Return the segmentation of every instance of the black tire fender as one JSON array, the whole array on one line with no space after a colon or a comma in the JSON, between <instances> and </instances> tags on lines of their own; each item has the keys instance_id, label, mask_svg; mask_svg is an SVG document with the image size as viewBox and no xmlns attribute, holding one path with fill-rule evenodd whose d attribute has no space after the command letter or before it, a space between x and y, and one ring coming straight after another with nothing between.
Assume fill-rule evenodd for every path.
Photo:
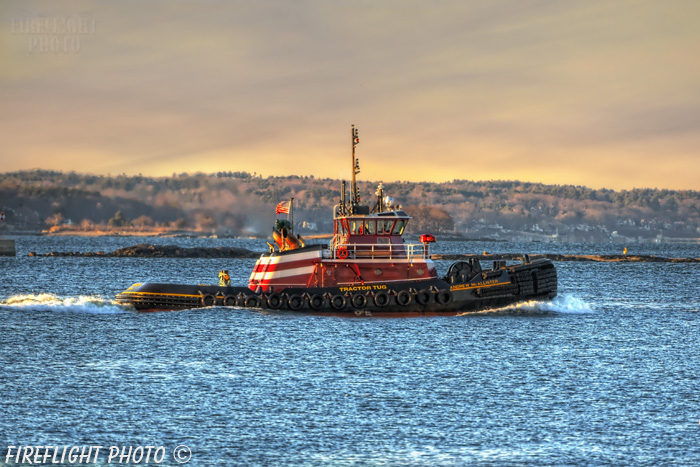
<instances>
[{"instance_id":1,"label":"black tire fender","mask_svg":"<svg viewBox=\"0 0 700 467\"><path fill-rule=\"evenodd\" d=\"M326 302L326 300L322 295L314 294L309 299L309 305L312 309L317 310L319 310L323 308Z\"/></svg>"},{"instance_id":2,"label":"black tire fender","mask_svg":"<svg viewBox=\"0 0 700 467\"><path fill-rule=\"evenodd\" d=\"M412 301L412 297L411 293L405 290L402 290L397 293L396 298L396 303L402 306L408 306Z\"/></svg>"},{"instance_id":3,"label":"black tire fender","mask_svg":"<svg viewBox=\"0 0 700 467\"><path fill-rule=\"evenodd\" d=\"M330 301L331 306L335 309L339 310L345 307L347 301L345 297L346 296L340 295L339 294L333 296Z\"/></svg>"},{"instance_id":4,"label":"black tire fender","mask_svg":"<svg viewBox=\"0 0 700 467\"><path fill-rule=\"evenodd\" d=\"M267 304L269 308L273 309L277 309L281 308L284 303L284 299L280 294L276 293L271 293L267 299Z\"/></svg>"},{"instance_id":5,"label":"black tire fender","mask_svg":"<svg viewBox=\"0 0 700 467\"><path fill-rule=\"evenodd\" d=\"M380 308L386 307L389 303L390 302L390 298L388 293L384 291L381 291L374 295L373 300L375 305Z\"/></svg>"},{"instance_id":6,"label":"black tire fender","mask_svg":"<svg viewBox=\"0 0 700 467\"><path fill-rule=\"evenodd\" d=\"M304 299L301 295L295 294L294 294L290 296L289 297L287 301L288 307L293 310L298 310L302 308L304 304Z\"/></svg>"},{"instance_id":7,"label":"black tire fender","mask_svg":"<svg viewBox=\"0 0 700 467\"><path fill-rule=\"evenodd\" d=\"M415 294L415 299L418 304L423 305L427 305L431 300L432 296L432 292L426 289L422 289Z\"/></svg>"},{"instance_id":8,"label":"black tire fender","mask_svg":"<svg viewBox=\"0 0 700 467\"><path fill-rule=\"evenodd\" d=\"M258 308L260 305L260 297L256 295L250 295L245 298L245 307L250 308Z\"/></svg>"},{"instance_id":9,"label":"black tire fender","mask_svg":"<svg viewBox=\"0 0 700 467\"><path fill-rule=\"evenodd\" d=\"M445 289L437 291L436 296L435 296L437 303L444 306L450 304L453 300L453 295L450 289Z\"/></svg>"},{"instance_id":10,"label":"black tire fender","mask_svg":"<svg viewBox=\"0 0 700 467\"><path fill-rule=\"evenodd\" d=\"M238 301L236 296L232 295L228 295L223 298L223 305L227 307L231 307L236 306Z\"/></svg>"},{"instance_id":11,"label":"black tire fender","mask_svg":"<svg viewBox=\"0 0 700 467\"><path fill-rule=\"evenodd\" d=\"M361 293L357 294L356 294L351 297L351 303L353 307L359 309L364 308L367 304L368 300L366 295Z\"/></svg>"},{"instance_id":12,"label":"black tire fender","mask_svg":"<svg viewBox=\"0 0 700 467\"><path fill-rule=\"evenodd\" d=\"M206 294L202 293L201 299L201 303L203 307L207 307L214 306L216 303L216 298L214 295L210 294Z\"/></svg>"}]
</instances>

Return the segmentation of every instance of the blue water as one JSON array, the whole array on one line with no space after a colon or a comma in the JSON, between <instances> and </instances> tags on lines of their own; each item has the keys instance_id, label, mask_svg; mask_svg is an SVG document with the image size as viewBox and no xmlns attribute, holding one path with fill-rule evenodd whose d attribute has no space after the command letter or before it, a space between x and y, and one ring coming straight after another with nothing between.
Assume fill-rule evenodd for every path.
<instances>
[{"instance_id":1,"label":"blue water","mask_svg":"<svg viewBox=\"0 0 700 467\"><path fill-rule=\"evenodd\" d=\"M0 465L10 445L165 446L167 453L161 465L176 465L171 452L180 444L192 449L190 465L427 466L700 465L700 296L699 292L700 265L677 263L558 263L560 296L553 300L464 316L402 319L348 319L279 314L224 308L140 314L113 303L114 294L139 280L216 283L218 270L228 268L237 284L246 282L254 260L27 257L29 251L108 251L146 241L187 246L230 245L264 250L264 241L216 239L53 238L17 237L18 257L0 259ZM445 241L435 246L438 252L536 252L582 254L620 253L618 245L524 244ZM631 253L699 257L697 246L636 245ZM443 273L449 261L438 263Z\"/></svg>"}]
</instances>

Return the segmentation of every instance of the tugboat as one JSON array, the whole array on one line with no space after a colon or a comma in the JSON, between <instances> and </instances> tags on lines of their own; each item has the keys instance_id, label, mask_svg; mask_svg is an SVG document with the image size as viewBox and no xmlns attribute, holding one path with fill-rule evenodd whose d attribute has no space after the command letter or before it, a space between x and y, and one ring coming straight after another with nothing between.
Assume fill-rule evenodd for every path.
<instances>
[{"instance_id":1,"label":"tugboat","mask_svg":"<svg viewBox=\"0 0 700 467\"><path fill-rule=\"evenodd\" d=\"M175 310L218 306L298 312L322 315L396 317L439 315L452 315L498 308L524 301L552 299L557 295L557 275L553 263L547 259L530 260L528 255L522 255L522 262L509 265L504 261L494 261L492 269L483 269L477 257L453 263L441 278L430 255L430 245L436 241L434 235L422 234L417 244L404 243L403 234L411 217L389 197L384 195L382 184L377 188L375 207L362 204L356 182L359 166L355 151L359 141L357 128L352 126L352 179L349 200L343 180L340 201L333 209L333 236L328 244L307 244L293 232L293 221L281 219L277 221L273 230L273 244L268 242L270 251L261 255L257 261L246 286L231 286L228 270L219 272L219 285L188 285L153 283L135 284L115 297L118 302L131 305L141 311ZM277 205L277 214L292 212L291 200Z\"/></svg>"}]
</instances>

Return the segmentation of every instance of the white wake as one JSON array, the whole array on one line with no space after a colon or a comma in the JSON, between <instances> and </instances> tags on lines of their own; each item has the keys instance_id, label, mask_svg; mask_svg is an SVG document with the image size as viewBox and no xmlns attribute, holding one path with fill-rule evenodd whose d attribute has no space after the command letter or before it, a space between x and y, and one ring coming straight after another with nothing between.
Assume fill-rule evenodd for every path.
<instances>
[{"instance_id":1,"label":"white wake","mask_svg":"<svg viewBox=\"0 0 700 467\"><path fill-rule=\"evenodd\" d=\"M579 314L585 314L594 313L595 311L588 303L577 297L566 294L562 294L551 300L541 301L534 300L492 309L484 310L480 312L471 312L465 313L465 315L477 313L530 314L533 313L556 313Z\"/></svg>"},{"instance_id":2,"label":"white wake","mask_svg":"<svg viewBox=\"0 0 700 467\"><path fill-rule=\"evenodd\" d=\"M53 294L28 294L12 296L4 300L0 301L0 309L8 309L22 311L35 311L54 312L77 313L100 314L107 314L126 313L133 310L129 307L118 304L116 301L94 296L60 297Z\"/></svg>"}]
</instances>

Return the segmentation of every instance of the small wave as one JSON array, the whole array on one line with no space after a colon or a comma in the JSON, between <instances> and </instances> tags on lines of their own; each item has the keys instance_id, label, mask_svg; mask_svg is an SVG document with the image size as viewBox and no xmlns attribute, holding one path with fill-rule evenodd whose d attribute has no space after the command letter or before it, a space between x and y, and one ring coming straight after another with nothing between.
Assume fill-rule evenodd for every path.
<instances>
[{"instance_id":1,"label":"small wave","mask_svg":"<svg viewBox=\"0 0 700 467\"><path fill-rule=\"evenodd\" d=\"M118 304L116 301L93 296L64 297L60 297L53 294L30 294L28 295L18 295L10 297L0 302L0 308L13 310L40 311L75 313L102 314L110 314L125 313L133 310L129 307Z\"/></svg>"}]
</instances>

